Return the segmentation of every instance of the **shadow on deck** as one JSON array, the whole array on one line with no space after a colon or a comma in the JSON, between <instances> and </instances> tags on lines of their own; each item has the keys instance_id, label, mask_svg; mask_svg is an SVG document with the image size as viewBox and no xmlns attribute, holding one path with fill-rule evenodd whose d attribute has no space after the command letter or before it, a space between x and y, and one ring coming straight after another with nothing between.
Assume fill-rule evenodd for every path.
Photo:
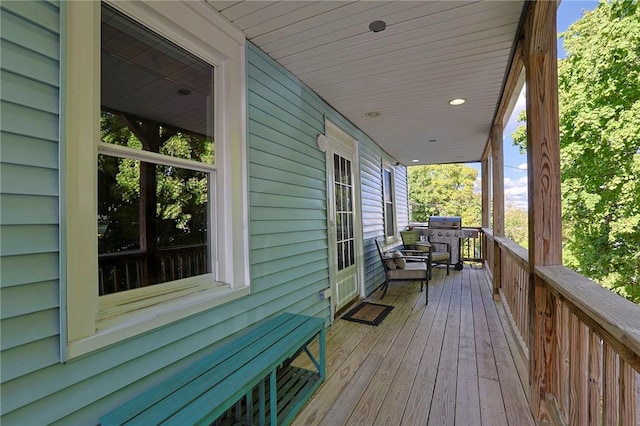
<instances>
[{"instance_id":1,"label":"shadow on deck","mask_svg":"<svg viewBox=\"0 0 640 426\"><path fill-rule=\"evenodd\" d=\"M466 266L462 271L452 270L448 277L443 269L436 268L429 286L429 306L424 305L424 293L419 292L419 283L391 284L385 299L379 301L380 291L368 298L374 302L395 306L388 317L378 326L365 325L337 319L327 333L327 379L296 419L295 425L323 424L328 425L358 424L419 425L433 424L460 425L534 425L525 393L517 372L518 357L513 358L503 326L508 327L494 301L483 269Z\"/></svg>"}]
</instances>

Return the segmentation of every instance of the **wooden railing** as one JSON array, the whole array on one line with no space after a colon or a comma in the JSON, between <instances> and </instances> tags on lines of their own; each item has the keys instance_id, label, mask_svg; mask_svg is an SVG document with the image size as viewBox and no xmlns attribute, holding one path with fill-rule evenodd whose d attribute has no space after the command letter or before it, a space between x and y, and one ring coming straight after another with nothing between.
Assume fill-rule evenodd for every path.
<instances>
[{"instance_id":1,"label":"wooden railing","mask_svg":"<svg viewBox=\"0 0 640 426\"><path fill-rule=\"evenodd\" d=\"M483 262L485 257L484 254L484 242L483 229L478 227L465 227L465 229L473 229L478 231L477 237L461 238L460 243L461 260L468 262Z\"/></svg>"},{"instance_id":2,"label":"wooden railing","mask_svg":"<svg viewBox=\"0 0 640 426\"><path fill-rule=\"evenodd\" d=\"M483 233L482 236L483 240L484 256L484 266L489 274L490 278L493 279L494 271L494 264L495 266L494 257L496 243L493 236L492 230L488 228L482 228Z\"/></svg>"},{"instance_id":3,"label":"wooden railing","mask_svg":"<svg viewBox=\"0 0 640 426\"><path fill-rule=\"evenodd\" d=\"M613 293L594 282L561 265L536 267L535 271L530 271L527 251L506 238L494 238L489 231L485 230L487 269L499 274L499 292L507 316L509 317L527 365L533 365L533 371L529 371L530 379L543 376L544 380L529 380L530 383L545 383L543 390L530 388L530 401L532 405L545 406L547 410L541 414L541 419L559 424L576 425L640 425L640 307ZM535 291L530 287L535 280Z\"/></svg>"},{"instance_id":4,"label":"wooden railing","mask_svg":"<svg viewBox=\"0 0 640 426\"><path fill-rule=\"evenodd\" d=\"M566 424L640 425L640 306L634 304L561 265L537 267L535 271L536 279L545 285L540 288L542 294L536 295L538 311L541 307L541 300L545 301L544 317L536 319L549 329L544 337L549 343L546 350L551 349L550 356L542 358L538 350L532 352L539 362L546 362L547 375L551 378L546 396L555 419Z\"/></svg>"},{"instance_id":5,"label":"wooden railing","mask_svg":"<svg viewBox=\"0 0 640 426\"><path fill-rule=\"evenodd\" d=\"M99 267L98 273L99 283L99 294L103 295L143 287L150 284L146 276L146 264L151 257L146 252L138 250L129 251L98 255ZM151 285L204 274L208 272L207 251L207 244L197 244L195 245L179 246L159 249L155 261L159 268L155 281Z\"/></svg>"},{"instance_id":6,"label":"wooden railing","mask_svg":"<svg viewBox=\"0 0 640 426\"><path fill-rule=\"evenodd\" d=\"M528 357L528 345L530 312L529 293L529 269L528 254L527 250L510 240L505 238L496 238L500 248L500 282L499 293L504 304L505 311L507 311L517 333L517 337L524 355Z\"/></svg>"}]
</instances>

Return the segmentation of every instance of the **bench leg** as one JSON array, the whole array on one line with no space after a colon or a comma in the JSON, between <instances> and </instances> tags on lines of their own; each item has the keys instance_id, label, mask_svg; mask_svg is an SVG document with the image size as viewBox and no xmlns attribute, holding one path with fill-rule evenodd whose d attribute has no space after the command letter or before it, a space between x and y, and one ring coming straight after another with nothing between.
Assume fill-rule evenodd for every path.
<instances>
[{"instance_id":1,"label":"bench leg","mask_svg":"<svg viewBox=\"0 0 640 426\"><path fill-rule=\"evenodd\" d=\"M320 333L319 340L320 338L319 346L319 350L320 366L319 370L320 376L322 381L324 381L326 377L325 364L326 353L325 344L326 334L324 326Z\"/></svg>"},{"instance_id":2,"label":"bench leg","mask_svg":"<svg viewBox=\"0 0 640 426\"><path fill-rule=\"evenodd\" d=\"M275 369L270 372L270 413L271 425L278 425L277 416L277 400L276 377L276 371Z\"/></svg>"},{"instance_id":3,"label":"bench leg","mask_svg":"<svg viewBox=\"0 0 640 426\"><path fill-rule=\"evenodd\" d=\"M253 393L254 392L250 391L246 394L246 405L247 409L246 424L250 425L253 424Z\"/></svg>"},{"instance_id":4,"label":"bench leg","mask_svg":"<svg viewBox=\"0 0 640 426\"><path fill-rule=\"evenodd\" d=\"M265 387L264 380L261 380L259 384L259 426L265 426L266 422L265 401L266 397L265 396Z\"/></svg>"}]
</instances>

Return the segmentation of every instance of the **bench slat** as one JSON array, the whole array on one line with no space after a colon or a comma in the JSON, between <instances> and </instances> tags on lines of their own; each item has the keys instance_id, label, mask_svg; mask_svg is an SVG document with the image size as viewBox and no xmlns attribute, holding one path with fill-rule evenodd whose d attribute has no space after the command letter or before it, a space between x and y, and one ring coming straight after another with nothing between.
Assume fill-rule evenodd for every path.
<instances>
[{"instance_id":1,"label":"bench slat","mask_svg":"<svg viewBox=\"0 0 640 426\"><path fill-rule=\"evenodd\" d=\"M284 314L265 322L234 338L207 356L174 375L157 386L153 387L115 409L101 418L101 425L106 426L121 425L173 393L205 372L223 362L230 357L252 345L258 337L278 328L291 319L292 314Z\"/></svg>"},{"instance_id":2,"label":"bench slat","mask_svg":"<svg viewBox=\"0 0 640 426\"><path fill-rule=\"evenodd\" d=\"M256 372L251 368L259 355L270 348L277 348L282 352L281 342L285 341L300 326L304 317L292 317L274 329L270 329L241 351L233 350L234 356L228 357L212 369L208 368L202 370L200 375L173 392L157 403L162 407L154 407L141 413L126 424L132 425L154 425L160 423L174 414L186 409L191 402L200 398L214 386L221 389L220 396L225 398L212 401L213 407L221 404L230 406L249 390L243 391L247 376L255 376ZM266 359L270 364L275 365L273 357ZM229 407L227 406L219 412L223 412ZM201 414L193 412L196 417ZM288 347L289 342L283 346Z\"/></svg>"},{"instance_id":3,"label":"bench slat","mask_svg":"<svg viewBox=\"0 0 640 426\"><path fill-rule=\"evenodd\" d=\"M285 338L280 340L261 353L251 361L249 372L243 369L237 371L222 382L216 385L193 401L165 422L166 425L209 424L218 417L237 400L248 392L261 380L281 363L296 352L300 346L307 343L310 335L319 333L324 323L320 318L310 318L294 330ZM248 382L246 378L246 374L252 374L254 378Z\"/></svg>"}]
</instances>

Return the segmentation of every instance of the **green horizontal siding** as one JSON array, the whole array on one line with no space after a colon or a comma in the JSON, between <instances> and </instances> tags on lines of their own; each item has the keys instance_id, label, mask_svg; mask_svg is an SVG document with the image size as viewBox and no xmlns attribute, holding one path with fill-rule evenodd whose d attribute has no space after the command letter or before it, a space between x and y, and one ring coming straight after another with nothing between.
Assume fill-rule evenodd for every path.
<instances>
[{"instance_id":1,"label":"green horizontal siding","mask_svg":"<svg viewBox=\"0 0 640 426\"><path fill-rule=\"evenodd\" d=\"M375 239L383 237L384 233L382 170L382 152L378 146L372 143L362 143L360 147L359 156L361 179L361 195L363 226L363 252L366 293L370 294L378 288L384 281L384 273L375 244Z\"/></svg>"},{"instance_id":2,"label":"green horizontal siding","mask_svg":"<svg viewBox=\"0 0 640 426\"><path fill-rule=\"evenodd\" d=\"M0 319L10 318L51 309L57 307L59 303L59 290L57 281L45 281L43 282L33 283L10 287L0 288ZM36 293L39 297L33 297Z\"/></svg>"},{"instance_id":3,"label":"green horizontal siding","mask_svg":"<svg viewBox=\"0 0 640 426\"><path fill-rule=\"evenodd\" d=\"M0 331L2 335L2 339L0 339L0 350L4 350L28 344L32 342L39 341L59 334L59 310L55 308L24 315L3 320L0 324Z\"/></svg>"},{"instance_id":4,"label":"green horizontal siding","mask_svg":"<svg viewBox=\"0 0 640 426\"><path fill-rule=\"evenodd\" d=\"M58 180L58 171L54 169L45 169L45 168L3 163L2 171L0 169L0 193L7 194L44 196L55 196L59 195Z\"/></svg>"},{"instance_id":5,"label":"green horizontal siding","mask_svg":"<svg viewBox=\"0 0 640 426\"><path fill-rule=\"evenodd\" d=\"M0 424L46 424L41 413L38 421L29 422L19 416L13 421L5 416L12 408L11 400L21 399L23 406L33 401L33 387L27 387L14 391L12 385L19 385L23 378L35 373L46 371L60 362L59 218L59 91L60 69L59 6L54 3L39 2L3 1L0 5L0 116L2 154L0 158L0 202L2 210L0 217L0 343L0 376L2 399Z\"/></svg>"},{"instance_id":6,"label":"green horizontal siding","mask_svg":"<svg viewBox=\"0 0 640 426\"><path fill-rule=\"evenodd\" d=\"M0 256L0 270L2 270L0 283L0 287L7 287L46 281L58 280L59 276L59 253L40 253L38 254L11 256Z\"/></svg>"},{"instance_id":7,"label":"green horizontal siding","mask_svg":"<svg viewBox=\"0 0 640 426\"><path fill-rule=\"evenodd\" d=\"M58 229L58 225L4 225L0 227L0 256L9 256L53 252L57 252L59 247Z\"/></svg>"},{"instance_id":8,"label":"green horizontal siding","mask_svg":"<svg viewBox=\"0 0 640 426\"><path fill-rule=\"evenodd\" d=\"M59 61L52 57L41 55L8 41L4 40L0 40L0 49L2 53L1 65L3 70L15 73L31 79L40 82L53 86L57 86L60 77L59 70ZM8 16L4 12L3 16Z\"/></svg>"},{"instance_id":9,"label":"green horizontal siding","mask_svg":"<svg viewBox=\"0 0 640 426\"><path fill-rule=\"evenodd\" d=\"M0 216L0 225L55 224L59 224L58 203L58 198L54 196L37 196L9 194L0 194L0 204L2 207L2 213Z\"/></svg>"},{"instance_id":10,"label":"green horizontal siding","mask_svg":"<svg viewBox=\"0 0 640 426\"><path fill-rule=\"evenodd\" d=\"M2 142L2 163L7 164L21 165L51 169L57 169L58 165L58 141L54 141L39 139L16 134L8 133L3 130L0 134Z\"/></svg>"}]
</instances>

